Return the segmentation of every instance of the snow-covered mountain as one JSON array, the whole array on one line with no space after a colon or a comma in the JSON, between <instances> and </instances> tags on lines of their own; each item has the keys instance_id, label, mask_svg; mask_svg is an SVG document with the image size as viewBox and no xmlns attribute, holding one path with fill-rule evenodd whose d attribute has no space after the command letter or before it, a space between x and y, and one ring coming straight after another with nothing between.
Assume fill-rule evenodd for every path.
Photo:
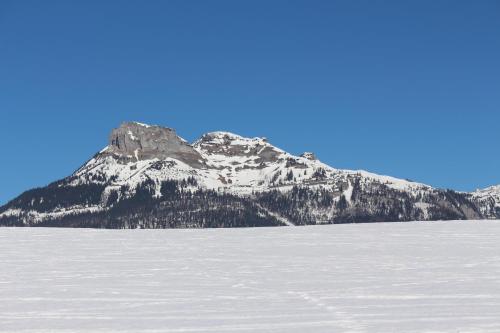
<instances>
[{"instance_id":1,"label":"snow-covered mountain","mask_svg":"<svg viewBox=\"0 0 500 333\"><path fill-rule=\"evenodd\" d=\"M209 132L192 144L178 136L173 129L134 122L128 122L113 130L108 145L73 174L44 188L27 191L0 209L0 225L48 225L126 228L145 227L225 227L357 222L494 218L499 216L500 190L493 188L470 194L432 188L427 185L361 171L339 170L322 163L311 153L294 156L272 145L264 138L246 138L227 132Z\"/></svg>"},{"instance_id":2,"label":"snow-covered mountain","mask_svg":"<svg viewBox=\"0 0 500 333\"><path fill-rule=\"evenodd\" d=\"M496 218L500 217L500 185L497 185L473 192L472 195L473 199L477 204L482 215L486 218Z\"/></svg>"}]
</instances>

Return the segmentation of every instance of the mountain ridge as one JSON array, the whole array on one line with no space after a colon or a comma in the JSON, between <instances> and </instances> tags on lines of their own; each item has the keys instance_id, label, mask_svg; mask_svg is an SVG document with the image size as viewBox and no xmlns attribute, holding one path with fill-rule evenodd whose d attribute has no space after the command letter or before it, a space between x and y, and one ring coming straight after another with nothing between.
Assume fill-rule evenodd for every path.
<instances>
[{"instance_id":1,"label":"mountain ridge","mask_svg":"<svg viewBox=\"0 0 500 333\"><path fill-rule=\"evenodd\" d=\"M188 143L171 128L134 122L125 122L111 132L108 145L71 175L43 188L27 191L0 208L0 225L16 225L27 226L38 225L107 227L112 228L152 227L219 227L389 221L496 218L500 217L500 186L469 193L438 189L428 185L369 172L337 169L322 163L312 152L295 156L269 143L267 139L262 137L246 138L230 132L220 131L206 133L192 143Z\"/></svg>"}]
</instances>

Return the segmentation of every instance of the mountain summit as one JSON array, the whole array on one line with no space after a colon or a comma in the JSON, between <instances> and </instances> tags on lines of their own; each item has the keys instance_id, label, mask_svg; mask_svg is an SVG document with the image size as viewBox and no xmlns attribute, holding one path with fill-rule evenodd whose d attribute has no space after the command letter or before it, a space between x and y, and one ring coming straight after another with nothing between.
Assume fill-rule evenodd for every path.
<instances>
[{"instance_id":1,"label":"mountain summit","mask_svg":"<svg viewBox=\"0 0 500 333\"><path fill-rule=\"evenodd\" d=\"M201 167L203 164L202 158L196 150L184 140L178 136L173 129L157 126L152 126L134 122L128 122L122 124L119 128L115 129L111 132L109 145L106 150L107 153L123 159L123 161L137 161L142 160L174 158L195 167Z\"/></svg>"},{"instance_id":2,"label":"mountain summit","mask_svg":"<svg viewBox=\"0 0 500 333\"><path fill-rule=\"evenodd\" d=\"M305 153L300 156L294 156L270 144L266 138L247 138L227 132L214 132L206 134L192 144L178 136L174 129L127 121L111 132L108 145L70 176L42 188L29 190L0 208L0 225L120 228L233 227L392 221L498 218L500 214L500 188L496 187L472 193L464 193L433 188L427 185L361 171L339 170L322 163L313 153Z\"/></svg>"}]
</instances>

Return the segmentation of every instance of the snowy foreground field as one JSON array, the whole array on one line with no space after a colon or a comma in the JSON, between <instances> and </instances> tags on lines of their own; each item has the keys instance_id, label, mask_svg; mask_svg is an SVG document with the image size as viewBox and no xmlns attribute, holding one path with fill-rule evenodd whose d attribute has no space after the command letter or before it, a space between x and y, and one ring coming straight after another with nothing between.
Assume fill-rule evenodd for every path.
<instances>
[{"instance_id":1,"label":"snowy foreground field","mask_svg":"<svg viewBox=\"0 0 500 333\"><path fill-rule=\"evenodd\" d=\"M402 223L249 229L199 230L84 230L78 229L0 228L0 332L288 332L500 332L500 221L472 222Z\"/></svg>"}]
</instances>

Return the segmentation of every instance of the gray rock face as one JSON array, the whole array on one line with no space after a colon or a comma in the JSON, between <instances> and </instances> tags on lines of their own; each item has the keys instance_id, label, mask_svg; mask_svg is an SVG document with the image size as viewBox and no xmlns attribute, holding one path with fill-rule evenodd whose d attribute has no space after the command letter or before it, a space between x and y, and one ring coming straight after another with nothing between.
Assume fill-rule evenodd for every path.
<instances>
[{"instance_id":1,"label":"gray rock face","mask_svg":"<svg viewBox=\"0 0 500 333\"><path fill-rule=\"evenodd\" d=\"M109 149L104 153L114 155L126 161L135 160L143 160L157 158L161 159L172 158L179 160L193 167L199 168L204 166L203 157L190 145L186 141L179 137L173 129L157 126L151 126L133 122L125 122L118 128L112 130L109 140Z\"/></svg>"}]
</instances>

